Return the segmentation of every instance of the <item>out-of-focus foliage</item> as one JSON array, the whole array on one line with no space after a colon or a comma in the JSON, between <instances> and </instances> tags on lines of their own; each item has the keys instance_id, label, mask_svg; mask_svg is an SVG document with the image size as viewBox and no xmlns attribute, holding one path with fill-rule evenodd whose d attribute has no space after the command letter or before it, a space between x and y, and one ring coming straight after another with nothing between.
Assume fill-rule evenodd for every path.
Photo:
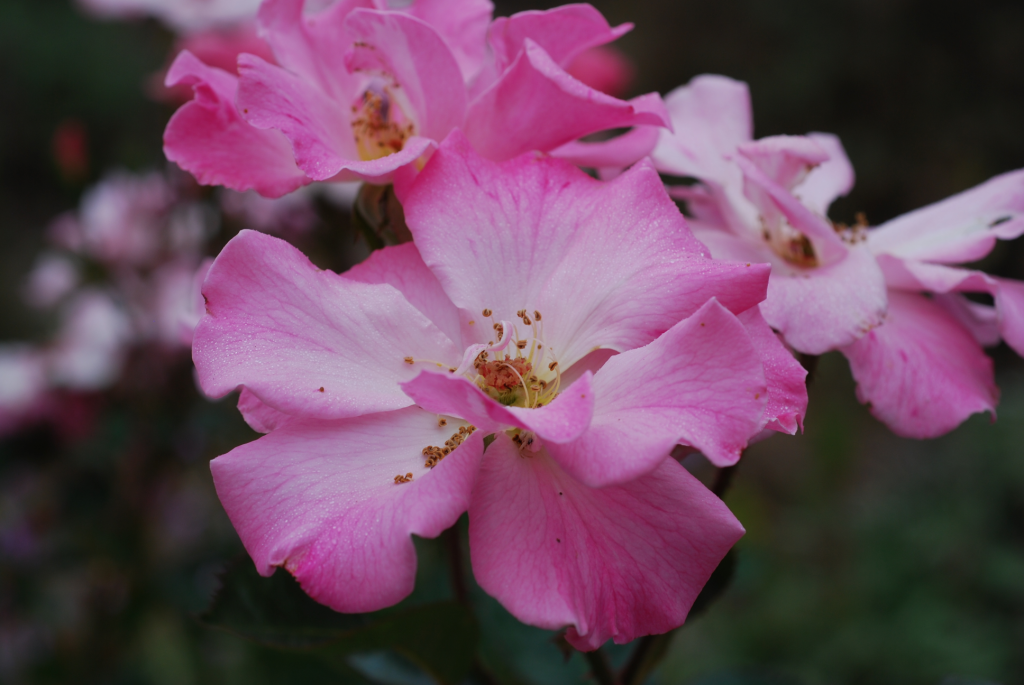
<instances>
[{"instance_id":1,"label":"out-of-focus foliage","mask_svg":"<svg viewBox=\"0 0 1024 685\"><path fill-rule=\"evenodd\" d=\"M995 426L980 416L944 439L920 443L895 438L855 403L847 370L836 354L823 359L814 379L805 437L774 437L748 451L726 500L750 531L738 547L735 580L718 601L675 635L655 683L704 685L826 683L956 684L1024 681L1024 407L1024 365L1004 349L996 354L1004 400ZM60 422L0 441L0 683L246 683L423 682L412 667L376 644L331 662L245 640L214 619L225 597L202 619L227 563L244 552L214 495L207 461L254 437L228 400L211 404L196 393L187 352L168 358L140 348L118 386L68 403ZM751 83L758 135L824 130L840 134L859 175L855 191L837 205L836 219L850 222L861 209L876 223L1024 164L1024 8L1017 2L956 3L909 0L650 2L603 0L594 3L612 22L633 21L638 27L619 44L637 63L635 91L667 91L701 72L720 72ZM18 293L52 218L76 205L82 190L112 168L161 168L160 136L171 109L146 97L152 76L165 62L172 37L154 22L98 23L79 14L68 0L5 0L0 6L0 221L0 341L45 337L53 322L23 306ZM481 656L473 671L509 685L587 683L588 664L578 653L564 658L554 633L523 626L469 583ZM347 215L328 208L302 247L319 265L342 269L352 239ZM448 580L448 542L418 541L420 572L411 607L454 599ZM998 247L985 268L1001 275L1024 278L1024 241ZM53 150L59 130L84 141L84 166L58 165ZM556 3L498 2L499 15ZM454 629L443 635L456 654L469 638ZM615 666L626 663L629 647L608 650ZM220 243L242 226L226 223Z\"/></svg>"}]
</instances>

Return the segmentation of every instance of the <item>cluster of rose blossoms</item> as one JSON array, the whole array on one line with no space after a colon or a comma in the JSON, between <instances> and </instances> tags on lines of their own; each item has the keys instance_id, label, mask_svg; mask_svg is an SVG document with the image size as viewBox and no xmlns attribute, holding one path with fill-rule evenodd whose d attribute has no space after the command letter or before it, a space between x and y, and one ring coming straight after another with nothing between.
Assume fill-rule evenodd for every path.
<instances>
[{"instance_id":1,"label":"cluster of rose blossoms","mask_svg":"<svg viewBox=\"0 0 1024 685\"><path fill-rule=\"evenodd\" d=\"M206 312L194 330L193 355L202 389L213 398L240 390L239 410L262 437L211 462L218 495L261 575L284 566L313 598L341 612L373 611L396 603L412 591L417 562L411 536L436 537L468 510L471 561L478 584L523 622L550 629L568 627L567 640L583 651L680 626L705 581L744 530L729 510L670 455L677 444L699 450L717 467L733 466L749 443L771 431L796 433L806 410L805 372L794 356L839 350L849 359L861 401L898 434L921 438L942 434L998 402L991 361L981 348L1003 341L1024 354L1024 285L951 265L980 260L996 243L1024 233L1024 172L1007 173L965 193L875 227L838 225L826 218L830 202L851 190L854 172L837 138L823 134L753 140L749 94L743 83L705 75L667 95L621 100L572 75L577 59L621 37L631 26L611 27L594 7L581 4L493 19L489 0L340 0L305 8L303 0L264 0L236 67L217 68L185 49L167 71L167 86L191 86L195 95L171 118L164 137L167 156L202 182L277 198L314 182L392 183L413 241L383 248L343 275L320 270L287 242L244 230L217 256L202 286ZM666 188L659 173L697 181ZM978 304L962 293L987 293L995 305ZM613 138L591 135L623 127L630 131ZM673 199L685 202L692 219L684 219Z\"/></svg>"}]
</instances>

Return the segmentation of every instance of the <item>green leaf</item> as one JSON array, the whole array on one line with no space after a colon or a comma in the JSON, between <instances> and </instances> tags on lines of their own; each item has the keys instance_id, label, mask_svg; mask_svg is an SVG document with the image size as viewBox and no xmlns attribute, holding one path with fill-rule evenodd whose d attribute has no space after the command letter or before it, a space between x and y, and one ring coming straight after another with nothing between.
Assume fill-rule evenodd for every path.
<instances>
[{"instance_id":1,"label":"green leaf","mask_svg":"<svg viewBox=\"0 0 1024 685\"><path fill-rule=\"evenodd\" d=\"M344 674L352 673L349 658L352 654L393 650L410 660L441 684L452 685L463 680L472 668L476 650L477 628L472 615L463 605L450 601L411 607L398 606L384 611L366 614L339 614L309 598L290 574L280 571L267 578L260 577L248 558L229 566L222 579L223 586L200 619L207 626L222 629L265 645L280 649L301 651L322 661Z\"/></svg>"}]
</instances>

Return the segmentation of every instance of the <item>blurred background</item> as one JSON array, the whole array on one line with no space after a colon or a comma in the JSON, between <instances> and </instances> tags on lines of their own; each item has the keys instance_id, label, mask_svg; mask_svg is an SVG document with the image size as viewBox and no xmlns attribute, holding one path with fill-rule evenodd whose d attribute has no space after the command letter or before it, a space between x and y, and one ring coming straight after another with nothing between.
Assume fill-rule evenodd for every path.
<instances>
[{"instance_id":1,"label":"blurred background","mask_svg":"<svg viewBox=\"0 0 1024 685\"><path fill-rule=\"evenodd\" d=\"M1003 398L996 424L979 415L943 439L916 442L895 437L856 402L846 362L837 354L823 356L813 376L806 435L768 439L748 450L724 499L749 530L738 546L735 578L717 602L678 631L653 682L660 684L953 684L1024 682L1024 363L1004 346L992 350ZM243 550L213 493L207 461L256 435L239 417L231 400L209 403L195 391L188 349L148 337L126 352L114 385L59 396L48 420L13 431L0 441L0 683L185 683L347 682L203 624L199 618L218 584L217 575ZM950 0L750 0L629 2L594 0L613 24L631 20L637 27L617 43L634 65L631 95L654 90L666 93L700 73L720 73L748 82L752 90L756 136L826 130L840 135L858 174L857 187L833 207L832 219L852 223L860 210L875 224L1024 165L1024 4L1006 1L961 3ZM85 191L111 171L162 172L173 194L197 205L209 253L252 218L166 168L160 137L174 104L157 98L154 77L169 61L175 36L155 20L97 21L66 0L2 0L0 18L0 345L43 342L55 336L58 313L26 303L26 281L54 242L53 220L79 206ZM565 661L549 633L520 626L496 604L480 598L479 635L486 662L502 683L585 683L587 667L578 654ZM322 266L343 267L361 251L343 208L317 200L310 215L283 232ZM1024 279L1024 241L999 245L982 266L998 275ZM436 542L420 544L424 588L444 565ZM544 2L497 2L497 15L552 5ZM98 282L112 277L90 261L81 278ZM381 682L417 682L399 673Z\"/></svg>"}]
</instances>

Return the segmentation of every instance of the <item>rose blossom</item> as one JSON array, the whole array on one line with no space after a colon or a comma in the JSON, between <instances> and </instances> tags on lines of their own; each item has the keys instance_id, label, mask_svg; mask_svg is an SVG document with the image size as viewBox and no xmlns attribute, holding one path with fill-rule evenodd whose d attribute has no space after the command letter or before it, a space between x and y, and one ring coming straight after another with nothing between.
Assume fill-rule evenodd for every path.
<instances>
[{"instance_id":1,"label":"rose blossom","mask_svg":"<svg viewBox=\"0 0 1024 685\"><path fill-rule=\"evenodd\" d=\"M168 72L167 85L192 84L196 96L173 116L164 135L167 156L204 182L278 197L314 180L365 180L377 183L389 182L397 169L422 162L450 131L459 127L484 157L502 161L529 150L551 151L595 131L642 124L663 125L667 120L660 98L654 93L625 102L589 88L564 71L581 52L620 37L630 26L612 28L590 5L571 5L544 12L526 12L490 22L491 4L483 0L418 0L397 12L371 0L336 3L318 14L304 14L302 0L267 0L260 9L258 21L263 37L273 50L276 65L253 55L239 56L239 76L206 65L184 51Z\"/></svg>"},{"instance_id":2,"label":"rose blossom","mask_svg":"<svg viewBox=\"0 0 1024 685\"><path fill-rule=\"evenodd\" d=\"M203 287L208 311L196 328L193 353L203 390L215 397L242 388L239 406L251 426L268 434L211 462L218 494L261 575L284 566L313 598L341 612L371 611L393 604L412 591L416 562L410 534L434 538L469 509L471 559L478 583L523 621L546 628L571 627L566 637L581 650L679 626L701 587L743 529L723 505L668 455L680 440L701 450L717 464L734 464L747 440L775 417L765 414L779 381L800 383L802 373L765 373L766 360L786 352L773 336L751 335L732 312L749 313L764 295L766 267L713 261L689 232L652 168L640 164L608 185L592 179L565 162L528 154L500 164L481 159L458 132L445 141L413 184L399 189L414 242L384 249L342 276L318 269L284 241L248 231L239 235L217 256Z\"/></svg>"},{"instance_id":3,"label":"rose blossom","mask_svg":"<svg viewBox=\"0 0 1024 685\"><path fill-rule=\"evenodd\" d=\"M1003 340L1019 354L1024 354L1024 282L994 277L980 271L957 268L949 265L979 260L991 251L997 240L1015 239L1024 233L1024 170L1000 175L974 188L865 231L866 244L881 265L888 287L888 309L884 323L841 351L849 360L860 401L870 404L872 413L900 435L918 438L935 437L953 429L974 412L994 411L998 398L991 361L981 349ZM960 293L986 293L994 299L994 307L969 301Z\"/></svg>"},{"instance_id":4,"label":"rose blossom","mask_svg":"<svg viewBox=\"0 0 1024 685\"><path fill-rule=\"evenodd\" d=\"M663 132L653 157L659 171L697 178L701 185L669 189L675 197L686 200L694 216L693 229L716 257L770 262L773 268L766 301L759 305L766 320L798 351L815 354L838 348L850 361L860 401L871 404L872 412L898 434L917 438L936 437L954 428L973 412L993 411L998 399L990 360L980 348L1004 339L1018 352L1024 351L1024 284L946 265L982 259L999 239L1016 239L1024 230L1024 172L1009 173L939 203L899 217L876 228L836 225L826 218L830 202L853 187L853 170L837 138L823 133L800 137L778 136L754 141L747 85L719 76L701 76L666 97L676 133ZM983 292L995 297L995 308L967 301L959 292Z\"/></svg>"},{"instance_id":5,"label":"rose blossom","mask_svg":"<svg viewBox=\"0 0 1024 685\"><path fill-rule=\"evenodd\" d=\"M718 76L701 76L666 96L675 133L663 132L652 158L660 172L699 179L701 185L669 189L672 195L687 202L695 218L691 226L715 257L768 263L773 265L767 300L760 307L765 319L796 351L817 355L850 343L881 322L886 306L885 282L881 270L867 247L850 232L837 231L826 217L827 208L836 197L846 194L853 185L853 170L837 138L822 133L803 137L779 136L753 141L749 93L745 84Z\"/></svg>"}]
</instances>

